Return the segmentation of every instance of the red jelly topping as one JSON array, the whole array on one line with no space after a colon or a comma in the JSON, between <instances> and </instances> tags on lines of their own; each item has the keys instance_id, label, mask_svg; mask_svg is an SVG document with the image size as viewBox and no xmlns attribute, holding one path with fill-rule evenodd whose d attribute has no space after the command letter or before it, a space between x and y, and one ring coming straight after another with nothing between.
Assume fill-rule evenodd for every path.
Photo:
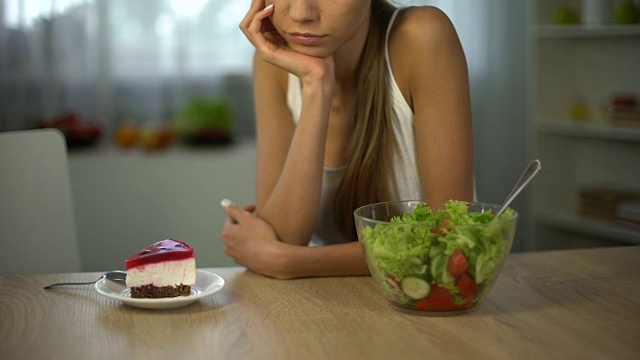
<instances>
[{"instance_id":1,"label":"red jelly topping","mask_svg":"<svg viewBox=\"0 0 640 360\"><path fill-rule=\"evenodd\" d=\"M156 243L140 251L126 260L126 270L139 266L166 261L180 260L194 257L194 250L187 244L178 240L172 239L167 239Z\"/></svg>"}]
</instances>

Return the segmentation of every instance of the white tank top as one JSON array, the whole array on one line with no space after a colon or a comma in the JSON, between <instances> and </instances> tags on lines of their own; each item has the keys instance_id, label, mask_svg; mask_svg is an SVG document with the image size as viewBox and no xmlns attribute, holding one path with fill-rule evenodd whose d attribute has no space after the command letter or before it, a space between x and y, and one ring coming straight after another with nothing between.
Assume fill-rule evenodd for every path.
<instances>
[{"instance_id":1,"label":"white tank top","mask_svg":"<svg viewBox=\"0 0 640 360\"><path fill-rule=\"evenodd\" d=\"M410 107L404 98L395 80L389 60L388 45L389 34L399 9L394 12L386 33L387 44L385 50L387 69L387 79L392 110L393 127L399 149L394 162L394 173L398 191L392 195L395 200L425 200L418 172L415 141L414 120L414 115ZM317 220L313 235L309 245L322 245L342 243L349 241L336 228L333 218L333 201L339 185L344 175L345 167L329 168L324 167L323 175L322 190ZM297 124L300 117L302 102L301 86L300 79L290 73L288 77L287 103L292 115L293 121Z\"/></svg>"}]
</instances>

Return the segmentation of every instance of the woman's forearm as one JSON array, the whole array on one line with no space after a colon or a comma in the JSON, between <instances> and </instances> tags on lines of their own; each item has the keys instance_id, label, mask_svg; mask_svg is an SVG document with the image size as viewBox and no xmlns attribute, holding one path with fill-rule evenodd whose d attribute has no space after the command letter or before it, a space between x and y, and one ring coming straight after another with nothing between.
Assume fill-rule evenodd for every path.
<instances>
[{"instance_id":1,"label":"woman's forearm","mask_svg":"<svg viewBox=\"0 0 640 360\"><path fill-rule=\"evenodd\" d=\"M287 243L301 245L307 243L311 236L315 224L320 198L325 150L326 137L331 103L332 88L308 86L303 89L302 107L301 116L292 139L284 166L277 182L268 199L258 211L258 215L270 224L275 230L280 240Z\"/></svg>"},{"instance_id":2,"label":"woman's forearm","mask_svg":"<svg viewBox=\"0 0 640 360\"><path fill-rule=\"evenodd\" d=\"M338 276L361 276L370 274L364 256L360 242L351 242L342 244L319 246L301 246L289 245L284 252L280 267L277 272L277 277L283 279L289 279L309 277Z\"/></svg>"}]
</instances>

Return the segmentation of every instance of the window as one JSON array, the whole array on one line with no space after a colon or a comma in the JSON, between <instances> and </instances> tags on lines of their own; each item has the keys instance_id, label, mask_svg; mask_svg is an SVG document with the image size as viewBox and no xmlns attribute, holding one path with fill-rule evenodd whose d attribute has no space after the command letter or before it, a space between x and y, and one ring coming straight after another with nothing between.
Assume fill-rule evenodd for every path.
<instances>
[{"instance_id":1,"label":"window","mask_svg":"<svg viewBox=\"0 0 640 360\"><path fill-rule=\"evenodd\" d=\"M109 126L126 119L139 122L152 121L166 121L192 97L213 96L233 88L235 96L247 102L247 106L238 106L245 112L252 107L249 79L253 49L237 26L249 7L250 0L35 0L0 0L0 131L32 128L39 119L49 119L68 111L75 111L89 119L101 120ZM239 116L253 116L248 112Z\"/></svg>"}]
</instances>

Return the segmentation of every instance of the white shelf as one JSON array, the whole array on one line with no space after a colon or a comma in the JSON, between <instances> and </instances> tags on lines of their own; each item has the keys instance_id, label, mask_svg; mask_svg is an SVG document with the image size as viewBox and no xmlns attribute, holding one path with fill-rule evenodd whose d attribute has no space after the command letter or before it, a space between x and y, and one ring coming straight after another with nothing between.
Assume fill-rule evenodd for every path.
<instances>
[{"instance_id":1,"label":"white shelf","mask_svg":"<svg viewBox=\"0 0 640 360\"><path fill-rule=\"evenodd\" d=\"M560 211L551 211L537 214L537 220L538 224L549 227L590 236L628 244L640 245L640 230L637 230L630 226L625 226L611 222Z\"/></svg>"},{"instance_id":2,"label":"white shelf","mask_svg":"<svg viewBox=\"0 0 640 360\"><path fill-rule=\"evenodd\" d=\"M587 123L574 122L567 114L576 97L592 105L600 104L602 100L618 92L640 94L638 64L640 33L640 24L622 25L610 23L599 25L582 24L556 25L550 22L557 8L568 4L563 0L529 0L528 35L529 49L528 80L530 84L528 102L530 112L528 118L531 131L529 150L533 156L546 162L545 168L532 190L529 213L535 218L531 221L532 246L540 249L574 247L606 246L610 243L626 243L640 245L640 228L578 215L578 211L570 211L576 207L578 192L582 186L590 184L606 186L635 187L640 176L640 167L636 166L640 147L640 126L610 122L609 114L598 112Z\"/></svg>"},{"instance_id":3,"label":"white shelf","mask_svg":"<svg viewBox=\"0 0 640 360\"><path fill-rule=\"evenodd\" d=\"M554 119L540 119L535 129L541 133L571 137L593 139L616 141L635 142L640 143L640 128L634 128L616 127L603 124L601 125L584 123L584 124L572 122L570 120Z\"/></svg>"},{"instance_id":4,"label":"white shelf","mask_svg":"<svg viewBox=\"0 0 640 360\"><path fill-rule=\"evenodd\" d=\"M596 26L576 25L539 25L534 27L535 35L541 39L549 39L596 38L619 37L640 37L640 25L600 25Z\"/></svg>"}]
</instances>

